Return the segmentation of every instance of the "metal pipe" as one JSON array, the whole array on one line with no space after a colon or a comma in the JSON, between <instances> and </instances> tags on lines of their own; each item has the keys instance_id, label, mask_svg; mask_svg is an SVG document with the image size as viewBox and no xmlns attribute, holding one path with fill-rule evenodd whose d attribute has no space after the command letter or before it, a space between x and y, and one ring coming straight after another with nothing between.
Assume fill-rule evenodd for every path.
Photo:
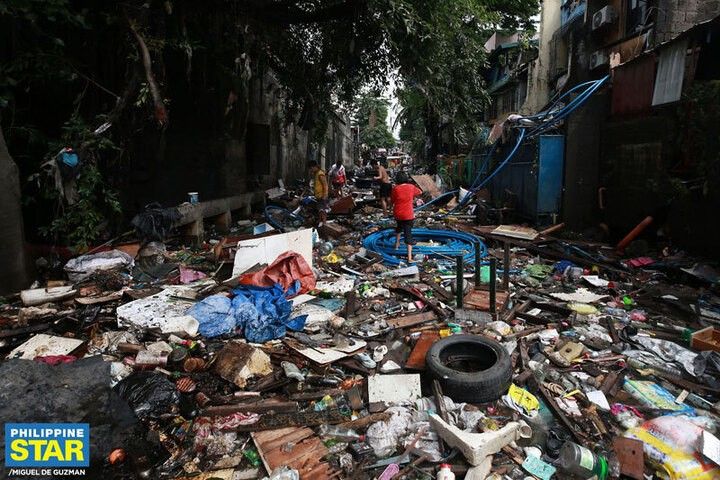
<instances>
[{"instance_id":1,"label":"metal pipe","mask_svg":"<svg viewBox=\"0 0 720 480\"><path fill-rule=\"evenodd\" d=\"M508 243L504 241L504 246L503 269L503 283L502 283L504 291L508 291L509 287L510 263L510 247Z\"/></svg>"},{"instance_id":2,"label":"metal pipe","mask_svg":"<svg viewBox=\"0 0 720 480\"><path fill-rule=\"evenodd\" d=\"M496 259L492 258L490 261L490 266L489 303L490 313L494 315L496 314Z\"/></svg>"},{"instance_id":3,"label":"metal pipe","mask_svg":"<svg viewBox=\"0 0 720 480\"><path fill-rule=\"evenodd\" d=\"M475 259L474 257L475 263L475 282L474 289L479 291L481 282L481 247L480 243L476 243L475 246Z\"/></svg>"},{"instance_id":4,"label":"metal pipe","mask_svg":"<svg viewBox=\"0 0 720 480\"><path fill-rule=\"evenodd\" d=\"M456 308L463 308L463 302L464 266L464 261L463 256L459 255L456 258Z\"/></svg>"}]
</instances>

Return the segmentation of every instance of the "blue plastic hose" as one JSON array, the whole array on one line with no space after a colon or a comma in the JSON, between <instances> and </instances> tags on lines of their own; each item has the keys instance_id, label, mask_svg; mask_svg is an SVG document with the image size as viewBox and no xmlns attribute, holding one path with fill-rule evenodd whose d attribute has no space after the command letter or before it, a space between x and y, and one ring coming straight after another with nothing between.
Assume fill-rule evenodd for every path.
<instances>
[{"instance_id":1,"label":"blue plastic hose","mask_svg":"<svg viewBox=\"0 0 720 480\"><path fill-rule=\"evenodd\" d=\"M445 230L418 228L413 228L412 235L419 243L413 247L413 254L419 254L436 258L444 258L448 260L462 255L465 263L473 264L475 257L475 245L479 243L481 257L485 257L487 253L486 246L479 237L468 233ZM379 254L387 265L399 265L407 255L406 246L402 237L399 249L395 249L395 242L396 234L392 228L369 234L363 241L363 246L368 250ZM423 243L434 241L435 245L427 245Z\"/></svg>"}]
</instances>

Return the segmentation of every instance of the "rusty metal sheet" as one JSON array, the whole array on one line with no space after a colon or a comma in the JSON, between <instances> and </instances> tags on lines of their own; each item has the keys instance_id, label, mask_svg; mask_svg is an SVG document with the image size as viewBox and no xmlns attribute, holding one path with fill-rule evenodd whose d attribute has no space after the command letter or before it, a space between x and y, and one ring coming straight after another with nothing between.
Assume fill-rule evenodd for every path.
<instances>
[{"instance_id":1,"label":"rusty metal sheet","mask_svg":"<svg viewBox=\"0 0 720 480\"><path fill-rule=\"evenodd\" d=\"M643 480L644 476L644 459L643 442L639 440L620 437L613 438L613 448L618 457L620 464L620 470L622 474L638 480Z\"/></svg>"},{"instance_id":2,"label":"rusty metal sheet","mask_svg":"<svg viewBox=\"0 0 720 480\"><path fill-rule=\"evenodd\" d=\"M424 331L421 335L410 354L405 364L405 369L420 370L425 370L425 360L427 352L435 341L437 341L440 337L438 333L433 331Z\"/></svg>"},{"instance_id":3,"label":"rusty metal sheet","mask_svg":"<svg viewBox=\"0 0 720 480\"><path fill-rule=\"evenodd\" d=\"M625 115L646 112L651 108L655 78L655 55L651 54L637 59L632 62L616 67L613 72L612 105L612 115Z\"/></svg>"}]
</instances>

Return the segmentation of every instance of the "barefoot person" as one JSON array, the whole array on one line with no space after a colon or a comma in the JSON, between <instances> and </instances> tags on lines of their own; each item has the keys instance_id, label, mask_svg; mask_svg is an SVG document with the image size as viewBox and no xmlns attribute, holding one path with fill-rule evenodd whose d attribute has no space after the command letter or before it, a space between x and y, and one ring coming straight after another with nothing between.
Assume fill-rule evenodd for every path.
<instances>
[{"instance_id":1,"label":"barefoot person","mask_svg":"<svg viewBox=\"0 0 720 480\"><path fill-rule=\"evenodd\" d=\"M413 262L412 253L412 247L415 243L412 237L412 229L414 221L414 207L413 209L414 198L422 195L422 191L418 187L411 183L409 178L404 172L400 172L396 177L396 181L397 185L392 188L391 198L392 200L394 217L397 223L396 228L396 235L395 250L399 249L400 243L400 236L402 232L407 248L407 258L409 263Z\"/></svg>"},{"instance_id":2,"label":"barefoot person","mask_svg":"<svg viewBox=\"0 0 720 480\"><path fill-rule=\"evenodd\" d=\"M384 214L387 215L388 202L388 198L390 198L392 190L392 184L390 183L390 179L386 169L375 159L370 162L377 174L374 179L380 182L380 190L379 195Z\"/></svg>"}]
</instances>

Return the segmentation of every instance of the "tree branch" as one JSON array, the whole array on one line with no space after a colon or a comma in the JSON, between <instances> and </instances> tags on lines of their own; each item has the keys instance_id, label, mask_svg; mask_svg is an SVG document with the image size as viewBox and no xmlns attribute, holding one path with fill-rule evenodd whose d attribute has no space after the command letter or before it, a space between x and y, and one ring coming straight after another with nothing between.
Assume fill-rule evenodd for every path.
<instances>
[{"instance_id":1,"label":"tree branch","mask_svg":"<svg viewBox=\"0 0 720 480\"><path fill-rule=\"evenodd\" d=\"M269 2L265 0L247 0L243 2L246 13L263 22L281 25L287 25L309 23L319 23L352 18L355 12L367 4L367 0L344 0L324 8L308 11L298 7L296 2ZM277 8L281 6L285 8Z\"/></svg>"},{"instance_id":2,"label":"tree branch","mask_svg":"<svg viewBox=\"0 0 720 480\"><path fill-rule=\"evenodd\" d=\"M162 127L166 127L168 120L168 116L167 111L154 76L152 72L152 64L149 50L142 36L137 29L132 21L128 17L128 22L131 30L137 40L145 72L148 85L155 107L155 117L158 123Z\"/></svg>"}]
</instances>

